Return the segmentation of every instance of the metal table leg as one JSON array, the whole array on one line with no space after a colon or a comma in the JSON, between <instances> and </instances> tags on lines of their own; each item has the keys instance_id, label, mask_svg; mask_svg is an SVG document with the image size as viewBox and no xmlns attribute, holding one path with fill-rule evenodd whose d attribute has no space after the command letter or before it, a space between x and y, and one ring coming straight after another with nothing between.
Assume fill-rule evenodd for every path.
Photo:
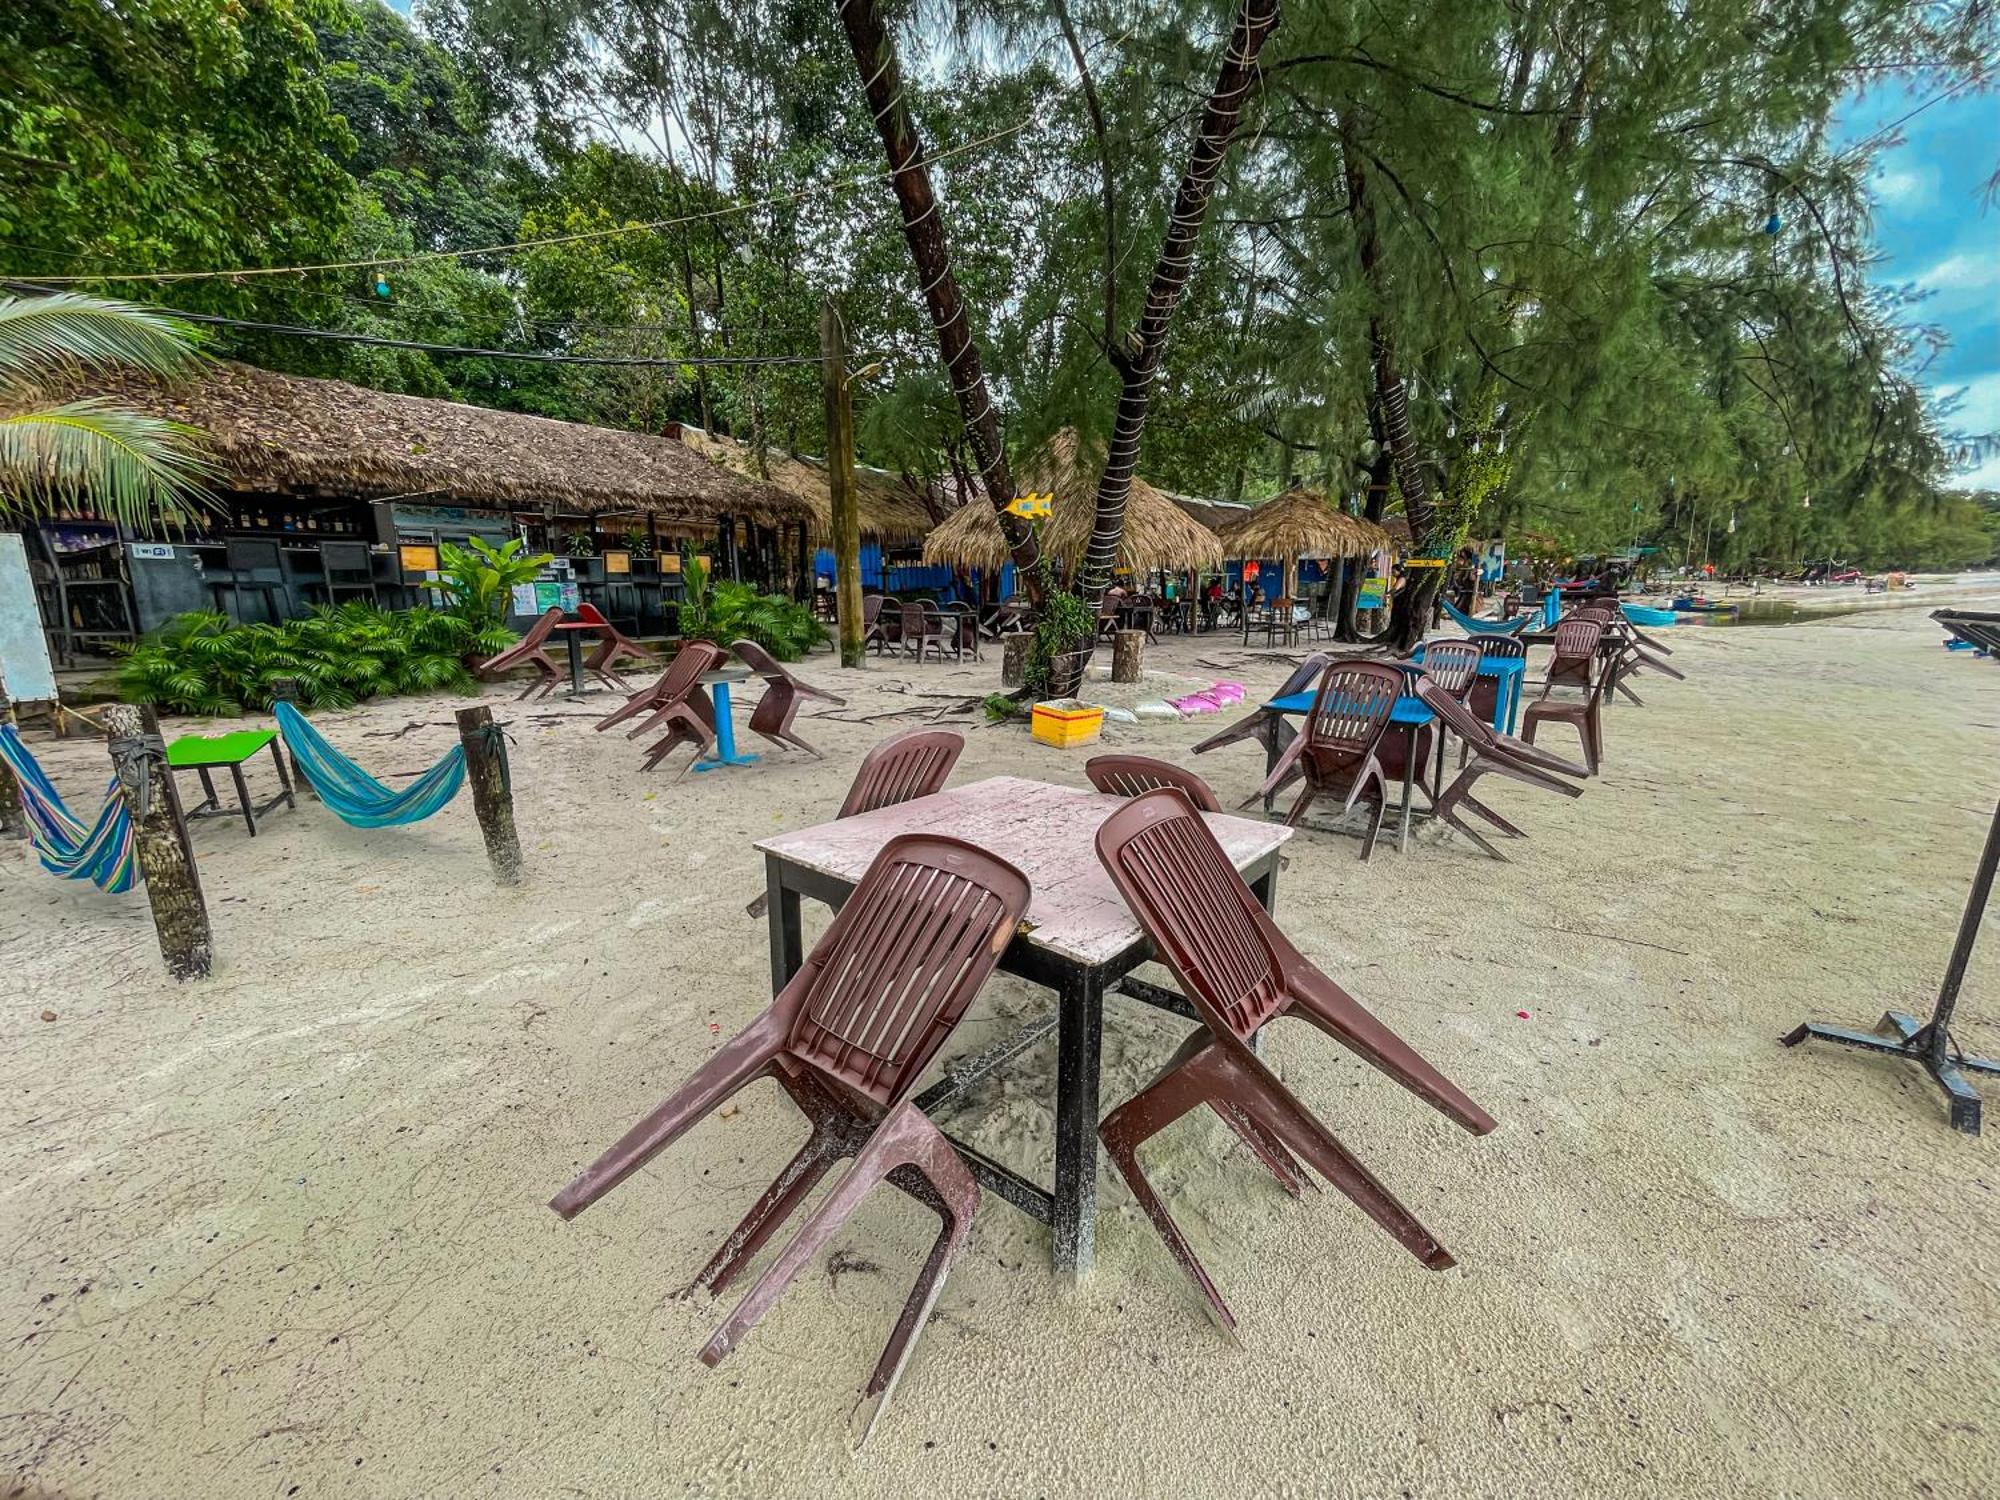
<instances>
[{"instance_id":1,"label":"metal table leg","mask_svg":"<svg viewBox=\"0 0 2000 1500\"><path fill-rule=\"evenodd\" d=\"M571 698L579 698L584 694L583 669L583 659L580 632L575 630L564 630L564 634L568 652L568 660L571 682Z\"/></svg>"},{"instance_id":2,"label":"metal table leg","mask_svg":"<svg viewBox=\"0 0 2000 1500\"><path fill-rule=\"evenodd\" d=\"M1075 970L1064 979L1059 1004L1054 1197L1053 1256L1056 1272L1078 1278L1090 1271L1094 1259L1099 1097L1099 1072L1102 1032L1102 974L1096 969Z\"/></svg>"},{"instance_id":3,"label":"metal table leg","mask_svg":"<svg viewBox=\"0 0 2000 1500\"><path fill-rule=\"evenodd\" d=\"M767 889L767 921L773 996L777 995L802 966L803 958L801 905L799 892L789 887L783 879L784 863L774 855L765 856Z\"/></svg>"}]
</instances>

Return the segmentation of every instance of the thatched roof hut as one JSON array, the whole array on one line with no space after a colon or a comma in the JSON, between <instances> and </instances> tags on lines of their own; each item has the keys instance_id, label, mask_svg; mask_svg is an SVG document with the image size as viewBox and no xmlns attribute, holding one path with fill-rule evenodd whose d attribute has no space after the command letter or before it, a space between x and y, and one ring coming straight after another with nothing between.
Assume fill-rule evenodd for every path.
<instances>
[{"instance_id":1,"label":"thatched roof hut","mask_svg":"<svg viewBox=\"0 0 2000 1500\"><path fill-rule=\"evenodd\" d=\"M893 544L918 542L935 524L921 493L906 480L884 470L857 465L854 469L861 539ZM809 535L816 544L832 545L831 499L825 461L788 455L778 450L767 450L765 466L771 482L807 506ZM684 424L680 430L681 441L691 449L745 477L756 478L755 457L749 445Z\"/></svg>"},{"instance_id":2,"label":"thatched roof hut","mask_svg":"<svg viewBox=\"0 0 2000 1500\"><path fill-rule=\"evenodd\" d=\"M1063 568L1075 568L1085 552L1094 516L1096 488L1104 457L1087 449L1073 429L1063 429L1014 470L1017 492L1052 494L1051 512L1042 536L1044 550ZM1214 533L1187 515L1160 491L1134 476L1116 564L1137 573L1215 566L1223 560L1223 550ZM1000 526L989 505L967 503L933 530L924 544L924 562L997 569L1009 556Z\"/></svg>"},{"instance_id":3,"label":"thatched roof hut","mask_svg":"<svg viewBox=\"0 0 2000 1500\"><path fill-rule=\"evenodd\" d=\"M1299 488L1255 506L1223 527L1221 538L1231 557L1284 559L1361 557L1380 551L1397 551L1397 544L1386 528L1342 512L1319 492Z\"/></svg>"},{"instance_id":4,"label":"thatched roof hut","mask_svg":"<svg viewBox=\"0 0 2000 1500\"><path fill-rule=\"evenodd\" d=\"M783 489L741 477L670 438L482 408L452 401L380 392L338 381L288 376L229 362L209 365L198 378L168 386L136 374L96 375L54 394L63 399L94 394L202 429L206 447L225 472L224 487L246 492L369 499L411 496L497 510L548 510L584 515L608 511L651 512L664 530L710 531L721 514L773 524L809 519L805 505Z\"/></svg>"}]
</instances>

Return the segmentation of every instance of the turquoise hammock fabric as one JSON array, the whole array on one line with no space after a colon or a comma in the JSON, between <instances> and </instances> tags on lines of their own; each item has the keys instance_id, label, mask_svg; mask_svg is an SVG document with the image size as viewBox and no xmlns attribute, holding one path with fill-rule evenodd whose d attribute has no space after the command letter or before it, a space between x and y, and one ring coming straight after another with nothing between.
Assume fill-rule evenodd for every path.
<instances>
[{"instance_id":1,"label":"turquoise hammock fabric","mask_svg":"<svg viewBox=\"0 0 2000 1500\"><path fill-rule=\"evenodd\" d=\"M465 777L463 745L454 745L443 758L400 792L386 788L334 748L291 704L280 702L273 706L281 734L301 774L327 807L345 822L359 828L374 828L415 823L430 817L453 800Z\"/></svg>"},{"instance_id":2,"label":"turquoise hammock fabric","mask_svg":"<svg viewBox=\"0 0 2000 1500\"><path fill-rule=\"evenodd\" d=\"M1448 600L1440 598L1439 602L1444 612L1462 629L1473 634L1514 636L1524 630L1533 620L1534 616L1525 616L1506 621L1495 621L1475 619L1459 610Z\"/></svg>"},{"instance_id":3,"label":"turquoise hammock fabric","mask_svg":"<svg viewBox=\"0 0 2000 1500\"><path fill-rule=\"evenodd\" d=\"M87 879L109 894L125 893L135 886L137 875L132 824L124 794L115 774L110 780L105 802L94 823L87 826L70 811L12 724L0 724L0 756L19 784L23 809L32 825L32 842L45 869L69 879Z\"/></svg>"}]
</instances>

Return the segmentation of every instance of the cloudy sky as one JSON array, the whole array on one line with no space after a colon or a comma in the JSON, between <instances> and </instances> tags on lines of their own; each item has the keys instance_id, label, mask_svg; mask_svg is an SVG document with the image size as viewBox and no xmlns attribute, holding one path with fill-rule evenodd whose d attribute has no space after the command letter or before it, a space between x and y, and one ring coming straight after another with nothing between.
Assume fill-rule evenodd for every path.
<instances>
[{"instance_id":1,"label":"cloudy sky","mask_svg":"<svg viewBox=\"0 0 2000 1500\"><path fill-rule=\"evenodd\" d=\"M1984 187L2000 165L2000 94L1966 92L1923 107L1940 89L1919 84L1875 90L1853 102L1844 113L1838 138L1858 143L1921 106L1923 110L1900 127L1903 143L1882 154L1872 182L1876 204L1874 234L1882 260L1869 274L1880 285L1912 284L1926 295L1920 315L1948 331L1952 343L1925 375L1935 395L1960 394L1963 403L1949 424L1967 433L2000 433L2000 205L1987 206ZM1967 482L2000 489L2000 454L1971 469Z\"/></svg>"}]
</instances>

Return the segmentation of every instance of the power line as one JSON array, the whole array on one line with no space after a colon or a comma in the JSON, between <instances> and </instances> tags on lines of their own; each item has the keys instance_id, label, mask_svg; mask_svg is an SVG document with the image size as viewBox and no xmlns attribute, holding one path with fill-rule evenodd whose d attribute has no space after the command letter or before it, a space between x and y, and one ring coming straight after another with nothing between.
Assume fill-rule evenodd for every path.
<instances>
[{"instance_id":1,"label":"power line","mask_svg":"<svg viewBox=\"0 0 2000 1500\"><path fill-rule=\"evenodd\" d=\"M579 243L716 220L768 207L797 202L819 194L891 180L894 170L862 175L694 214L610 228L480 247L424 252L409 255L279 267L249 267L221 270L115 273L40 278L46 286L55 287L98 281L178 282L204 280L229 280L347 270L376 270L433 261L509 253L546 246ZM1037 117L1031 114L1014 124L924 158L926 167L981 148L1025 130Z\"/></svg>"},{"instance_id":2,"label":"power line","mask_svg":"<svg viewBox=\"0 0 2000 1500\"><path fill-rule=\"evenodd\" d=\"M356 332L249 320L147 304L172 317L194 323L377 347L538 363L599 366L669 368L692 366L770 366L820 364L823 357L818 354L751 356L595 356L494 349L389 338ZM53 289L50 285L9 279L0 284L17 291L43 294Z\"/></svg>"}]
</instances>

